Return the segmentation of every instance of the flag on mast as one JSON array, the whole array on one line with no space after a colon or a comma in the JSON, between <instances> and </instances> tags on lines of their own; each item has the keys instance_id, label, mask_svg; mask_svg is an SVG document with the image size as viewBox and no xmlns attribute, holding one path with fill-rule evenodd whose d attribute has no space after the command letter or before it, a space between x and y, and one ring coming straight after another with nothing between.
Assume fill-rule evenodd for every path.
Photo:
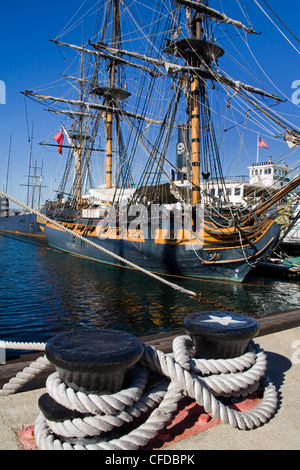
<instances>
[{"instance_id":1,"label":"flag on mast","mask_svg":"<svg viewBox=\"0 0 300 470\"><path fill-rule=\"evenodd\" d=\"M61 127L58 133L52 138L58 143L58 147L57 150L59 154L62 154L62 145L64 138L64 136L62 128Z\"/></svg>"},{"instance_id":2,"label":"flag on mast","mask_svg":"<svg viewBox=\"0 0 300 470\"><path fill-rule=\"evenodd\" d=\"M258 143L258 147L262 148L269 149L269 147L265 141L266 140L264 140L260 137L259 136Z\"/></svg>"}]
</instances>

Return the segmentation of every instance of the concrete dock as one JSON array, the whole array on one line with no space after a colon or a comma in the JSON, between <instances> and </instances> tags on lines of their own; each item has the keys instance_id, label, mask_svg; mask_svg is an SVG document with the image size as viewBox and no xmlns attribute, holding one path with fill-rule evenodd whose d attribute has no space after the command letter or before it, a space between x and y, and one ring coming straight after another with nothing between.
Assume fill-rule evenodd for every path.
<instances>
[{"instance_id":1,"label":"concrete dock","mask_svg":"<svg viewBox=\"0 0 300 470\"><path fill-rule=\"evenodd\" d=\"M170 443L160 451L169 452L211 450L300 450L300 325L274 333L267 334L254 339L266 352L268 363L267 375L277 388L279 396L278 408L275 414L267 423L256 429L243 431L221 423L202 432L182 439L174 443ZM18 431L34 424L35 420L39 413L38 404L38 398L45 392L45 388L37 385L37 388L7 396L0 396L0 450L24 450L17 435Z\"/></svg>"},{"instance_id":2,"label":"concrete dock","mask_svg":"<svg viewBox=\"0 0 300 470\"><path fill-rule=\"evenodd\" d=\"M268 365L267 374L276 387L279 395L279 400L277 412L268 422L256 429L243 431L222 423L172 445L168 448L173 451L180 450L300 450L300 327L291 329L257 338L257 341L267 354Z\"/></svg>"}]
</instances>

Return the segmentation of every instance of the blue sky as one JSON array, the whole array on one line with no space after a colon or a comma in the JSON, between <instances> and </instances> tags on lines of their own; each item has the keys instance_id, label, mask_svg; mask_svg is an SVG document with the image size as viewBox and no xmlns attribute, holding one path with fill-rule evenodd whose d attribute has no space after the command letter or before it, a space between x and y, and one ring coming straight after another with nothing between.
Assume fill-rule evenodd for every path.
<instances>
[{"instance_id":1,"label":"blue sky","mask_svg":"<svg viewBox=\"0 0 300 470\"><path fill-rule=\"evenodd\" d=\"M26 189L20 185L25 184L29 155L28 135L34 125L33 146L33 156L39 166L43 160L44 187L43 194L45 198L51 197L51 188L55 188L57 175L64 161L58 154L55 148L40 146L39 142L54 136L60 126L60 118L44 111L44 107L26 99L26 112L24 96L20 92L24 90L33 90L55 81L66 69L67 62L57 46L48 40L56 38L81 5L81 0L30 0L26 2L19 0L12 2L1 0L0 36L0 79L6 84L6 104L0 104L0 178L1 190L5 181L10 137L12 134L12 143L8 190L9 194L25 203ZM253 0L242 1L247 7L254 29L260 31L263 35L248 38L259 64L265 69L266 76L261 72L261 76L269 89L278 94L283 94L287 99L284 108L285 117L296 126L300 127L299 106L291 102L293 91L292 84L300 78L299 54L266 18ZM267 0L274 10L299 39L299 20L300 8L298 0ZM61 40L80 44L83 30L84 40L88 40L88 26L79 26ZM269 142L270 152L276 159L286 151L285 147L267 136L262 135ZM258 1L262 5L299 51L300 45L266 7L262 0ZM224 8L228 16L234 15L233 0L223 0ZM249 145L249 152L253 154L253 162L256 158L256 138ZM87 15L88 24L92 27L93 19L92 15ZM86 9L92 7L94 1L86 0ZM294 156L295 161L300 160L299 150ZM240 171L246 173L248 161ZM213 1L210 6L217 6L218 1Z\"/></svg>"}]
</instances>

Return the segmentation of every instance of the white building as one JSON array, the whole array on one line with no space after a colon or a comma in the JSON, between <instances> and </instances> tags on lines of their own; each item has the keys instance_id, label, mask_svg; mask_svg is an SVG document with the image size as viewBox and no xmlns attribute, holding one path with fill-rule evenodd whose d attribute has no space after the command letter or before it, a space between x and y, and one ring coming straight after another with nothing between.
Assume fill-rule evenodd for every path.
<instances>
[{"instance_id":1,"label":"white building","mask_svg":"<svg viewBox=\"0 0 300 470\"><path fill-rule=\"evenodd\" d=\"M290 181L290 175L291 171L286 164L276 164L272 162L272 157L270 157L268 162L260 163L254 163L249 169L250 174L249 183L255 185L261 185L267 187L272 187L277 190L283 186Z\"/></svg>"},{"instance_id":2,"label":"white building","mask_svg":"<svg viewBox=\"0 0 300 470\"><path fill-rule=\"evenodd\" d=\"M206 183L206 187L203 187L204 191L212 198L217 198L226 201L235 206L247 206L249 202L251 204L261 202L262 198L266 198L271 194L278 190L290 181L290 175L291 171L286 164L273 163L271 156L268 162L256 163L249 167L249 179L227 179L225 182L225 187L213 181Z\"/></svg>"}]
</instances>

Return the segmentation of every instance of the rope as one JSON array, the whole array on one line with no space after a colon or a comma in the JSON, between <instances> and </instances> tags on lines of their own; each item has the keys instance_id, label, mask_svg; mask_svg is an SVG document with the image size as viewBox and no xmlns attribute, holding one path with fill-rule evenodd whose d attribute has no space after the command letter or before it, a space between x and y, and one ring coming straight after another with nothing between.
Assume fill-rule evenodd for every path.
<instances>
[{"instance_id":1,"label":"rope","mask_svg":"<svg viewBox=\"0 0 300 470\"><path fill-rule=\"evenodd\" d=\"M193 358L192 339L188 336L176 337L173 343L173 353L167 354L144 344L144 353L140 361L130 372L126 388L114 394L101 395L71 386L61 381L57 372L48 377L46 384L48 394L59 404L79 414L74 418L66 419L60 422L49 420L40 412L35 424L36 443L41 450L136 450L145 446L156 436L158 431L166 427L178 409L178 402L187 395L194 400L216 419L239 429L252 429L263 424L273 416L277 406L277 393L274 386L265 375L267 364L266 355L258 345L251 341L245 354L237 358L213 360ZM243 412L231 408L216 397L246 397L263 387L263 398L259 405L251 411ZM51 364L44 356L33 363L21 373L17 374L17 383L27 381ZM15 393L14 383L11 379L8 386L3 387L4 394Z\"/></svg>"},{"instance_id":2,"label":"rope","mask_svg":"<svg viewBox=\"0 0 300 470\"><path fill-rule=\"evenodd\" d=\"M13 394L17 392L20 388L42 372L42 371L46 370L52 366L46 357L47 356L43 356L32 362L29 366L24 368L23 371L17 373L15 377L11 378L8 383L6 383L0 391L0 396ZM28 342L20 342L0 341L0 349L25 350L31 350L45 351L46 343Z\"/></svg>"},{"instance_id":3,"label":"rope","mask_svg":"<svg viewBox=\"0 0 300 470\"><path fill-rule=\"evenodd\" d=\"M33 350L44 351L46 346L45 343L33 342L16 342L0 341L0 349L24 350Z\"/></svg>"},{"instance_id":4,"label":"rope","mask_svg":"<svg viewBox=\"0 0 300 470\"><path fill-rule=\"evenodd\" d=\"M182 396L177 386L171 383L159 406L155 409L146 422L126 435L109 441L96 439L89 439L84 445L80 443L74 445L66 440L62 440L53 434L49 427L49 423L41 413L35 422L35 432L36 442L39 448L43 450L136 450L140 447L145 446L151 438L155 437L158 431L164 428L165 424L171 419L174 411L176 411L178 402ZM150 393L148 398L151 399Z\"/></svg>"},{"instance_id":5,"label":"rope","mask_svg":"<svg viewBox=\"0 0 300 470\"><path fill-rule=\"evenodd\" d=\"M153 347L147 346L144 357L148 366L155 364L156 371L160 371L181 387L190 397L195 399L199 405L203 406L207 414L212 413L213 417L220 420L224 423L229 424L240 429L251 429L265 422L271 417L275 410L277 405L277 393L275 388L264 375L265 366L260 367L261 376L265 389L263 401L256 409L249 412L240 412L232 409L215 398L213 389L209 389L202 377L193 374L169 356L164 354L159 351L155 351ZM236 385L233 391L235 396L244 395L244 389ZM258 388L259 382L251 384L246 377L243 386L249 386ZM261 350L261 355L260 360L265 360L264 354ZM218 391L219 396L228 396L222 393L222 391ZM226 378L222 375L222 379L226 384Z\"/></svg>"},{"instance_id":6,"label":"rope","mask_svg":"<svg viewBox=\"0 0 300 470\"><path fill-rule=\"evenodd\" d=\"M0 396L5 395L9 395L14 393L20 389L20 388L31 380L43 371L48 369L51 365L47 358L44 356L39 358L35 361L31 363L28 367L25 367L22 372L18 372L16 376L9 380L9 382L3 386L2 390L0 390Z\"/></svg>"}]
</instances>

